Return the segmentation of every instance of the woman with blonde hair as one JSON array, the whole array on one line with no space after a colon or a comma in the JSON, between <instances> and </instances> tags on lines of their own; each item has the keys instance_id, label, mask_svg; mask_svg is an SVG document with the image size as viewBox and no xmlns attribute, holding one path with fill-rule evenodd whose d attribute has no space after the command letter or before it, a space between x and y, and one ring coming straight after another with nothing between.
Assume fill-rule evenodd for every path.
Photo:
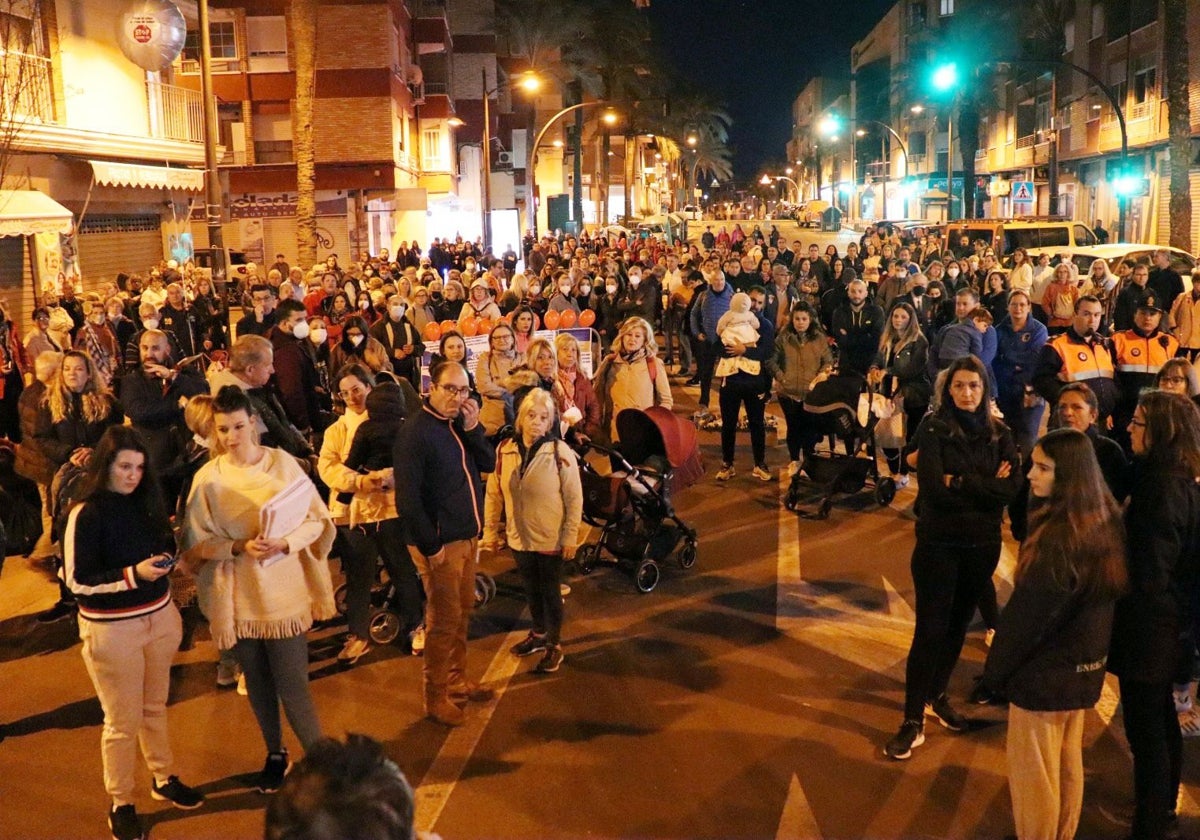
<instances>
[{"instance_id":1,"label":"woman with blonde hair","mask_svg":"<svg viewBox=\"0 0 1200 840\"><path fill-rule=\"evenodd\" d=\"M572 406L579 410L580 418L573 426L589 438L594 437L600 429L601 410L590 380L583 373L581 366L581 346L578 340L568 332L561 332L555 336L554 346L557 357L557 379L562 388L562 402L564 415L569 414Z\"/></svg>"},{"instance_id":2,"label":"woman with blonde hair","mask_svg":"<svg viewBox=\"0 0 1200 840\"><path fill-rule=\"evenodd\" d=\"M930 402L931 386L927 372L929 344L919 325L919 318L911 305L905 302L897 302L891 311L882 332L878 351L867 378L882 388L882 393L893 400L897 411L901 412L904 419L904 447L910 445ZM901 447L892 448L885 445L883 451L891 473L896 478L897 488L908 485L908 466Z\"/></svg>"},{"instance_id":3,"label":"woman with blonde hair","mask_svg":"<svg viewBox=\"0 0 1200 840\"><path fill-rule=\"evenodd\" d=\"M617 439L616 418L623 409L630 408L643 409L657 405L669 408L673 407L673 397L665 367L658 357L653 328L644 318L630 317L621 324L611 352L602 361L593 379L593 384L601 409L601 429L607 431L613 441Z\"/></svg>"}]
</instances>

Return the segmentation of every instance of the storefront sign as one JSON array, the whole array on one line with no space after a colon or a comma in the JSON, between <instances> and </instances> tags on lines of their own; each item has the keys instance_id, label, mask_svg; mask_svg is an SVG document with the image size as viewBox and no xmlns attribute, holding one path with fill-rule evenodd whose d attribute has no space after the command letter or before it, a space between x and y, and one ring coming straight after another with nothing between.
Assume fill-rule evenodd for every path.
<instances>
[{"instance_id":1,"label":"storefront sign","mask_svg":"<svg viewBox=\"0 0 1200 840\"><path fill-rule=\"evenodd\" d=\"M269 194L244 194L230 201L230 219L267 218L284 218L296 216L298 199L296 193L273 193ZM347 211L347 200L344 195L331 198L317 199L316 206L316 216L345 216Z\"/></svg>"}]
</instances>

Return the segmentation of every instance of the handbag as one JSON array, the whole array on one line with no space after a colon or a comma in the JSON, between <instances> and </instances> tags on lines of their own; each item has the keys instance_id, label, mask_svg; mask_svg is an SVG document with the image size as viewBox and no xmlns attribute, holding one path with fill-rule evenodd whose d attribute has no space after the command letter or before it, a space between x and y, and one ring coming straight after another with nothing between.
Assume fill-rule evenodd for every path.
<instances>
[{"instance_id":1,"label":"handbag","mask_svg":"<svg viewBox=\"0 0 1200 840\"><path fill-rule=\"evenodd\" d=\"M889 403L891 410L886 416L879 415L880 419L875 427L874 435L876 446L887 449L900 449L904 447L906 439L906 415L903 409L903 398L902 394L897 394Z\"/></svg>"}]
</instances>

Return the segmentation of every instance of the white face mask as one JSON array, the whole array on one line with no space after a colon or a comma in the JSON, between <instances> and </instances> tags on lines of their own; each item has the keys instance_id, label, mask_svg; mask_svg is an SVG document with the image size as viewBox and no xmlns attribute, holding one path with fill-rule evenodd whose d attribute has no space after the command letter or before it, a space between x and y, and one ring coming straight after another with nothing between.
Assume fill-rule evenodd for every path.
<instances>
[{"instance_id":1,"label":"white face mask","mask_svg":"<svg viewBox=\"0 0 1200 840\"><path fill-rule=\"evenodd\" d=\"M356 347L360 345L364 340L365 337L361 335L349 336L351 344Z\"/></svg>"},{"instance_id":2,"label":"white face mask","mask_svg":"<svg viewBox=\"0 0 1200 840\"><path fill-rule=\"evenodd\" d=\"M629 278L629 283L633 288L637 288L641 281L641 275L631 275Z\"/></svg>"},{"instance_id":3,"label":"white face mask","mask_svg":"<svg viewBox=\"0 0 1200 840\"><path fill-rule=\"evenodd\" d=\"M581 295L585 296L590 294L591 290L591 286L586 284L579 286L579 291Z\"/></svg>"},{"instance_id":4,"label":"white face mask","mask_svg":"<svg viewBox=\"0 0 1200 840\"><path fill-rule=\"evenodd\" d=\"M311 330L309 337L313 344L318 346L324 344L328 335L327 330L320 328Z\"/></svg>"},{"instance_id":5,"label":"white face mask","mask_svg":"<svg viewBox=\"0 0 1200 840\"><path fill-rule=\"evenodd\" d=\"M105 316L102 314L95 314L90 316L90 322L95 325L100 325L104 324L105 320Z\"/></svg>"},{"instance_id":6,"label":"white face mask","mask_svg":"<svg viewBox=\"0 0 1200 840\"><path fill-rule=\"evenodd\" d=\"M302 321L295 324L292 329L293 336L297 339L304 339L308 337L310 332L309 326L306 322Z\"/></svg>"},{"instance_id":7,"label":"white face mask","mask_svg":"<svg viewBox=\"0 0 1200 840\"><path fill-rule=\"evenodd\" d=\"M569 285L560 285L559 288L560 293L565 296L570 296L571 286Z\"/></svg>"},{"instance_id":8,"label":"white face mask","mask_svg":"<svg viewBox=\"0 0 1200 840\"><path fill-rule=\"evenodd\" d=\"M152 318L142 320L144 328L150 330L157 329L160 323L158 319Z\"/></svg>"},{"instance_id":9,"label":"white face mask","mask_svg":"<svg viewBox=\"0 0 1200 840\"><path fill-rule=\"evenodd\" d=\"M617 285L613 284L606 284L606 290L608 294L615 294L617 291Z\"/></svg>"},{"instance_id":10,"label":"white face mask","mask_svg":"<svg viewBox=\"0 0 1200 840\"><path fill-rule=\"evenodd\" d=\"M541 289L540 285L535 284L529 286L529 292L531 296L536 296L540 293Z\"/></svg>"},{"instance_id":11,"label":"white face mask","mask_svg":"<svg viewBox=\"0 0 1200 840\"><path fill-rule=\"evenodd\" d=\"M359 301L359 306L361 310L366 310L370 308L370 301L366 299Z\"/></svg>"},{"instance_id":12,"label":"white face mask","mask_svg":"<svg viewBox=\"0 0 1200 840\"><path fill-rule=\"evenodd\" d=\"M393 320L400 320L404 315L405 311L405 307L401 306L393 306L389 308L389 314Z\"/></svg>"},{"instance_id":13,"label":"white face mask","mask_svg":"<svg viewBox=\"0 0 1200 840\"><path fill-rule=\"evenodd\" d=\"M947 270L948 275L953 278L957 277L960 273L960 269L957 267L952 267Z\"/></svg>"}]
</instances>

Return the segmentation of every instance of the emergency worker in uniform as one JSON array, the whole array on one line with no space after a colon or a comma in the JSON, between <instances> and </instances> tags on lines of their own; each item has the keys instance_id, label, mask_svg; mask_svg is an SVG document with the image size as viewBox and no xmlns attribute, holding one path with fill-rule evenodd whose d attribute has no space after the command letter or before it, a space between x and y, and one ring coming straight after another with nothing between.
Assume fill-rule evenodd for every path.
<instances>
[{"instance_id":1,"label":"emergency worker in uniform","mask_svg":"<svg viewBox=\"0 0 1200 840\"><path fill-rule=\"evenodd\" d=\"M1110 344L1098 331L1103 312L1103 305L1095 296L1084 295L1075 302L1073 322L1067 331L1056 336L1043 347L1032 383L1036 392L1052 405L1056 405L1060 388L1068 382L1086 382L1096 395L1099 411L1099 429L1106 429L1117 404L1118 391L1115 379L1115 367Z\"/></svg>"}]
</instances>

